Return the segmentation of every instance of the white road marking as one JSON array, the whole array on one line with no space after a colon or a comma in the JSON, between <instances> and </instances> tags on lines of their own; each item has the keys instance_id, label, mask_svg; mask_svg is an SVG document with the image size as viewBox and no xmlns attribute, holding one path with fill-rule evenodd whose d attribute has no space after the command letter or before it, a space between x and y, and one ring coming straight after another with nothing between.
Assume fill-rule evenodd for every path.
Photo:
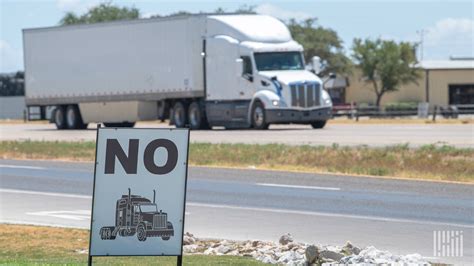
<instances>
[{"instance_id":1,"label":"white road marking","mask_svg":"<svg viewBox=\"0 0 474 266\"><path fill-rule=\"evenodd\" d=\"M332 187L309 186L291 185L281 184L263 183L256 183L256 185L260 186L275 187L290 188L305 189L322 190L326 190L337 191L341 190L340 188Z\"/></svg>"},{"instance_id":2,"label":"white road marking","mask_svg":"<svg viewBox=\"0 0 474 266\"><path fill-rule=\"evenodd\" d=\"M31 166L15 165L6 165L0 164L0 168L8 168L21 169L25 169L40 170L44 170L48 168L43 167Z\"/></svg>"},{"instance_id":3,"label":"white road marking","mask_svg":"<svg viewBox=\"0 0 474 266\"><path fill-rule=\"evenodd\" d=\"M304 215L315 216L332 217L367 220L389 222L411 223L418 224L422 224L446 226L452 226L466 228L474 228L474 225L469 225L452 223L448 223L425 221L405 219L391 218L358 215L340 214L305 211L265 208L251 207L247 207L227 205L209 204L193 202L187 202L186 206L214 208L229 209L249 211L258 211L289 214ZM74 198L91 199L91 196L78 195L72 194L52 193L33 191L6 189L0 189L0 193L18 193L59 197L67 197Z\"/></svg>"},{"instance_id":4,"label":"white road marking","mask_svg":"<svg viewBox=\"0 0 474 266\"><path fill-rule=\"evenodd\" d=\"M71 194L59 193L45 192L33 191L25 190L5 189L0 189L0 193L7 193L22 194L39 195L43 196L60 197L73 198L88 199L92 199L92 196L83 195Z\"/></svg>"},{"instance_id":5,"label":"white road marking","mask_svg":"<svg viewBox=\"0 0 474 266\"><path fill-rule=\"evenodd\" d=\"M282 209L263 208L255 207L246 207L227 205L222 205L201 203L189 202L188 201L187 206L200 207L214 208L229 209L247 211L269 212L274 213L290 214L303 215L314 216L333 217L342 218L357 219L377 221L388 222L397 222L404 223L423 224L432 225L447 226L451 226L467 228L474 228L474 225L469 225L452 223L448 223L425 221L407 219L389 218L370 216L342 214L327 213L307 211L303 211Z\"/></svg>"},{"instance_id":6,"label":"white road marking","mask_svg":"<svg viewBox=\"0 0 474 266\"><path fill-rule=\"evenodd\" d=\"M91 212L90 210L75 210L71 211L46 211L34 212L30 212L24 213L28 215L41 216L60 218L64 219L81 221L86 220L90 220L90 216Z\"/></svg>"}]
</instances>

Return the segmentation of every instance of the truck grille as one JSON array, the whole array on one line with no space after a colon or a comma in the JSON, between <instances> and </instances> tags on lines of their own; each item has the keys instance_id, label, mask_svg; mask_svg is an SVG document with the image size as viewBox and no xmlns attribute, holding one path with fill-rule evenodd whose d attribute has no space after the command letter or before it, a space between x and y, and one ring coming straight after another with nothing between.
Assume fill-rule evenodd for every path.
<instances>
[{"instance_id":1,"label":"truck grille","mask_svg":"<svg viewBox=\"0 0 474 266\"><path fill-rule=\"evenodd\" d=\"M320 84L316 82L307 82L303 83L293 83L289 84L291 92L291 106L298 107L307 108L320 105Z\"/></svg>"},{"instance_id":2,"label":"truck grille","mask_svg":"<svg viewBox=\"0 0 474 266\"><path fill-rule=\"evenodd\" d=\"M153 228L165 228L167 223L167 214L155 214L153 217Z\"/></svg>"}]
</instances>

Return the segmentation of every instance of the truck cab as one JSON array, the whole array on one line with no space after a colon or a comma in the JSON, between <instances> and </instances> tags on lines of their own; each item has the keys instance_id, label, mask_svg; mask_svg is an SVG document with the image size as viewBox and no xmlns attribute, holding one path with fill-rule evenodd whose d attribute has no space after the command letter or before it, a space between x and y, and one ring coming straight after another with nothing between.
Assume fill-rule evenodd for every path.
<instances>
[{"instance_id":1,"label":"truck cab","mask_svg":"<svg viewBox=\"0 0 474 266\"><path fill-rule=\"evenodd\" d=\"M225 16L209 16L207 22L206 51L205 55L206 67L206 113L211 124L221 124L227 127L232 127L232 123L236 126L244 126L265 129L271 124L291 123L310 124L315 128L320 128L324 127L326 120L331 117L332 103L328 93L323 89L321 79L313 73L306 70L303 53L303 47L293 40L287 27L280 21L270 16L256 15L229 15Z\"/></svg>"}]
</instances>

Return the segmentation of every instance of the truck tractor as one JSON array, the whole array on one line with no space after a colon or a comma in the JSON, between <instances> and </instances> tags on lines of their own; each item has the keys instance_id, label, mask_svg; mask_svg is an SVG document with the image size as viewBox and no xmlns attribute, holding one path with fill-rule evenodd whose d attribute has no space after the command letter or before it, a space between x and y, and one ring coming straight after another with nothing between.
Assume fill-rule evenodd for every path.
<instances>
[{"instance_id":1,"label":"truck tractor","mask_svg":"<svg viewBox=\"0 0 474 266\"><path fill-rule=\"evenodd\" d=\"M155 202L156 196L156 191L153 189L153 202L146 198L138 195L131 195L131 190L129 187L128 191L128 195L124 195L116 202L115 226L105 226L100 229L100 235L102 240L114 240L118 234L123 237L128 237L137 234L138 241L145 241L149 237L160 237L164 240L169 240L174 234L173 224L167 220L167 213L159 211Z\"/></svg>"}]
</instances>

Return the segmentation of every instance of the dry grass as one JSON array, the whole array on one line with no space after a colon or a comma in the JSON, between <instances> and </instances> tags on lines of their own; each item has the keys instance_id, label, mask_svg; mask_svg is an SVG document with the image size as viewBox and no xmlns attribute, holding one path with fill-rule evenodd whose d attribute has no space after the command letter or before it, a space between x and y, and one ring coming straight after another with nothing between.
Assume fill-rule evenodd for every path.
<instances>
[{"instance_id":1,"label":"dry grass","mask_svg":"<svg viewBox=\"0 0 474 266\"><path fill-rule=\"evenodd\" d=\"M0 124L27 124L25 123L32 124L46 124L50 122L46 120L36 121L31 121L25 122L24 120L20 119L0 119Z\"/></svg>"},{"instance_id":2,"label":"dry grass","mask_svg":"<svg viewBox=\"0 0 474 266\"><path fill-rule=\"evenodd\" d=\"M453 181L474 182L474 149L459 149L447 146L437 147L432 145L414 149L409 148L408 145L403 145L381 148L357 147L340 147L336 145L329 147L270 145L219 144L215 145L203 144L192 144L190 158L193 165L220 165L241 167L242 166L253 166L266 169L297 170L316 172L323 172L385 176L392 176L412 178Z\"/></svg>"},{"instance_id":3,"label":"dry grass","mask_svg":"<svg viewBox=\"0 0 474 266\"><path fill-rule=\"evenodd\" d=\"M85 265L88 259L89 231L87 230L32 226L0 224L0 265ZM213 256L194 255L182 257L184 265L265 265L250 258L230 256ZM172 257L125 257L104 258L93 258L94 265L176 265L176 258Z\"/></svg>"},{"instance_id":4,"label":"dry grass","mask_svg":"<svg viewBox=\"0 0 474 266\"><path fill-rule=\"evenodd\" d=\"M474 149L463 149L446 146L427 145L420 148L410 148L406 145L402 145L379 148L370 148L365 146L355 147L340 147L336 145L329 147L317 146L293 146L274 144L263 145L241 144L222 144L192 143L190 147L190 164L200 166L250 167L252 168L282 170L294 170L310 172L322 172L384 176L451 181L474 182ZM34 159L82 161L93 161L95 153L95 142L90 142L2 141L0 147L0 158L7 159Z\"/></svg>"}]
</instances>

